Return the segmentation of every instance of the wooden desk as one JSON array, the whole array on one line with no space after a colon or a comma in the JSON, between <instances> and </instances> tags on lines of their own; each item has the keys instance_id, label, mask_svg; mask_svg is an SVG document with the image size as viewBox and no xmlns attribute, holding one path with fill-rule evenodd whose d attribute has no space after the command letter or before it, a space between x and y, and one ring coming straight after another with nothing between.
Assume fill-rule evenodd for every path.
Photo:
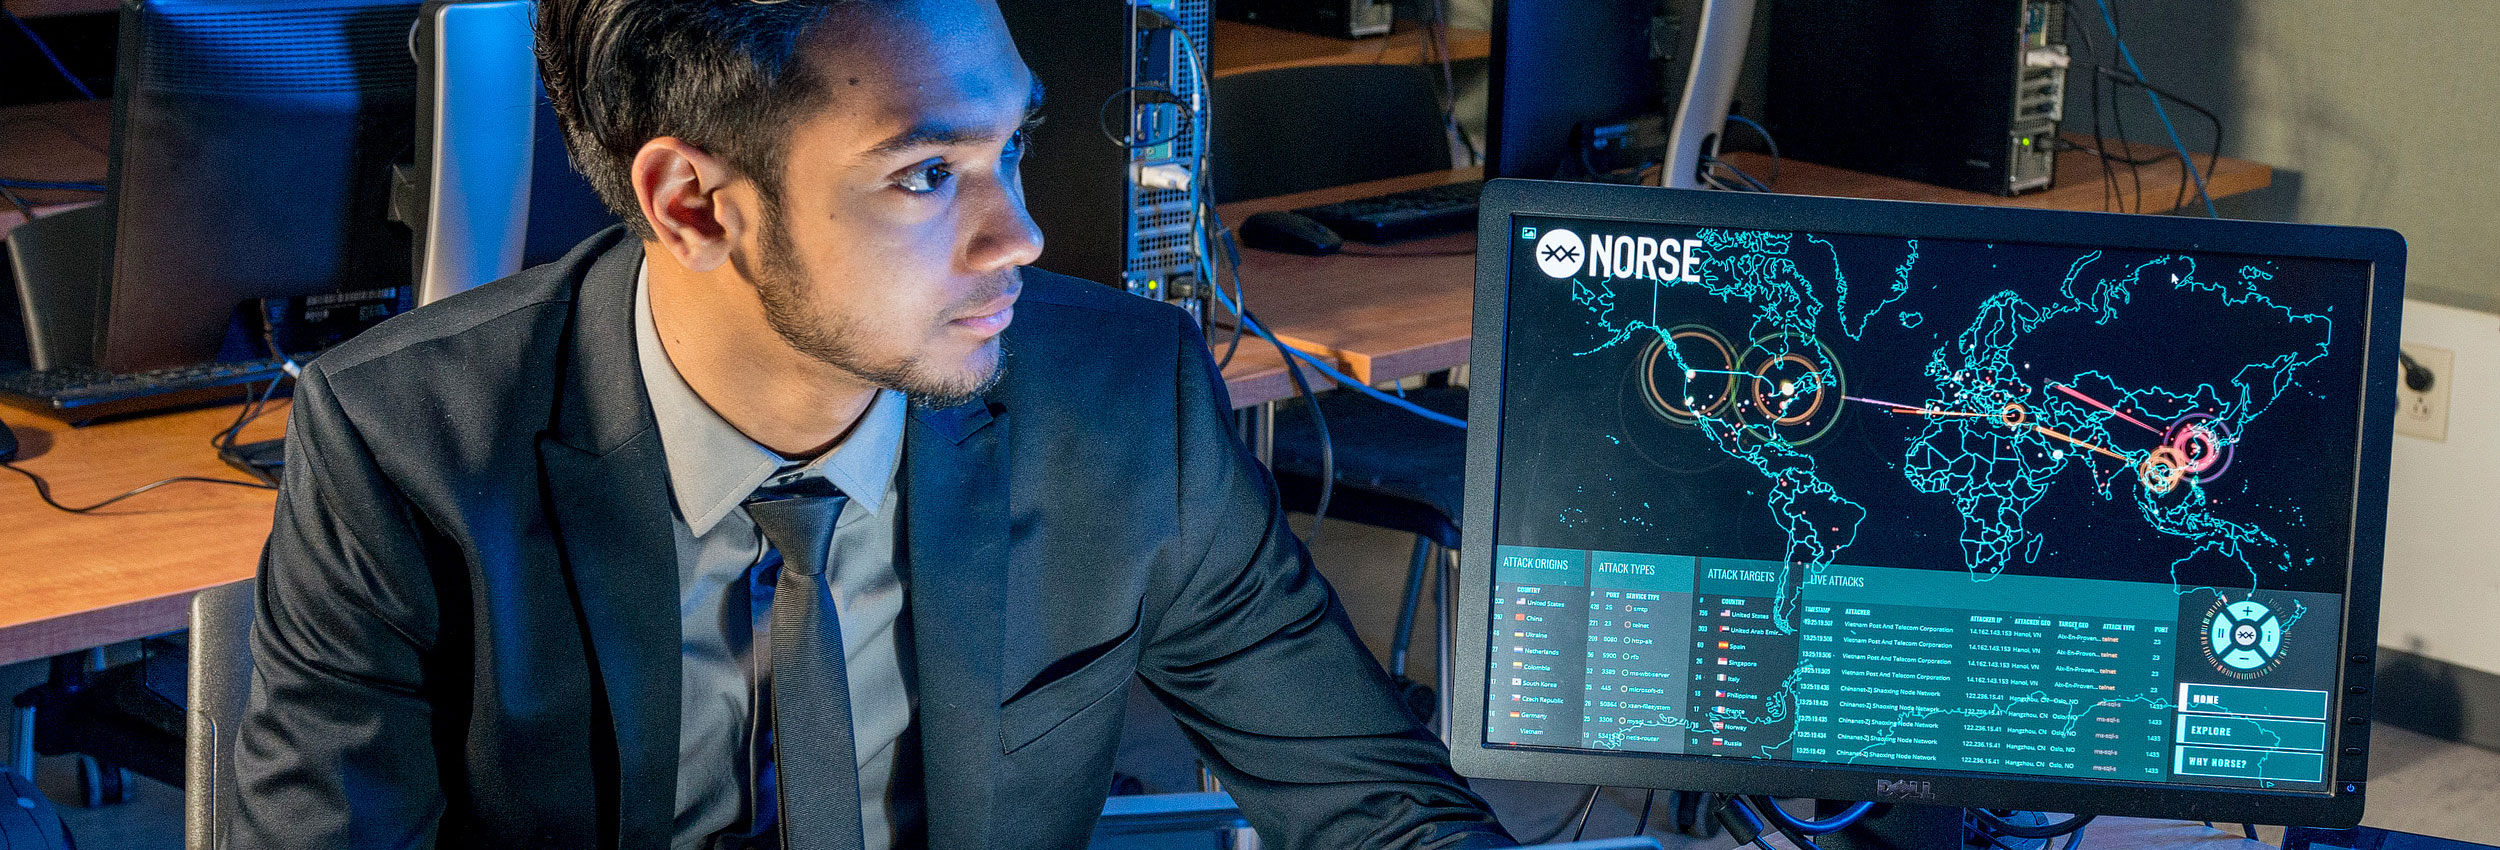
<instances>
[{"instance_id":1,"label":"wooden desk","mask_svg":"<svg viewBox=\"0 0 2500 850\"><path fill-rule=\"evenodd\" d=\"M1278 68L1342 64L1421 64L1428 60L1428 29L1410 21L1398 21L1389 35L1357 39L1340 39L1226 20L1211 21L1209 61L1216 77ZM1484 31L1453 28L1448 30L1448 47L1453 61L1486 58L1490 53L1490 34Z\"/></svg>"},{"instance_id":2,"label":"wooden desk","mask_svg":"<svg viewBox=\"0 0 2500 850\"><path fill-rule=\"evenodd\" d=\"M188 600L194 592L253 576L275 507L272 491L193 483L172 484L89 515L70 515L45 506L24 477L0 469L0 609L0 664L14 663L188 627ZM25 412L0 409L0 415L20 440L19 466L47 478L55 498L70 505L91 504L131 488L171 476L243 477L217 459L208 440L232 422L238 406L223 406L75 428ZM273 438L282 433L289 406L280 400L244 431L245 441Z\"/></svg>"},{"instance_id":3,"label":"wooden desk","mask_svg":"<svg viewBox=\"0 0 2500 850\"><path fill-rule=\"evenodd\" d=\"M201 590L254 576L273 517L274 492L196 483L172 484L87 516L62 513L43 504L24 477L0 469L0 665L19 662L187 628L189 598ZM236 416L236 405L222 406L76 428L34 414L0 407L0 415L21 442L19 466L45 477L56 499L71 505L91 504L139 485L173 476L242 477L217 459L207 442ZM1227 372L1227 386L1237 409L1296 396L1277 351L1256 337L1248 337ZM289 405L281 399L243 432L246 442L281 436ZM1315 390L1334 386L1312 374Z\"/></svg>"},{"instance_id":4,"label":"wooden desk","mask_svg":"<svg viewBox=\"0 0 2500 850\"><path fill-rule=\"evenodd\" d=\"M1385 246L1347 244L1368 254L1313 257L1244 249L1241 275L1251 309L1295 346L1330 358L1348 375L1368 384L1465 365L1472 332L1475 233L1469 232ZM1793 194L2095 211L2103 209L2104 193L2098 161L2089 153L2069 151L2059 156L2057 188L2010 198L1962 191L1791 160L1783 163L1776 190ZM1456 169L1221 205L1223 219L1236 224L1254 212L1288 209L1478 178L1478 169ZM2210 170L2207 188L2216 199L2269 186L2269 166L2225 157ZM2144 212L2171 210L2179 168L2176 159L2142 167ZM1769 179L1770 158L1737 152L1728 158L1760 179ZM2133 181L2121 173L2125 207L2136 201ZM2138 145L2132 156L2145 157L2160 149Z\"/></svg>"},{"instance_id":5,"label":"wooden desk","mask_svg":"<svg viewBox=\"0 0 2500 850\"><path fill-rule=\"evenodd\" d=\"M2133 177L2126 167L2113 163L2120 193L2113 206L2107 195L2100 165L2094 155L2078 149L2060 153L2053 188L2011 197L1965 191L1792 160L1783 161L1774 191L1793 194L2084 211L2163 213L2179 208L2177 190L2184 173L2176 156L2136 169ZM2271 184L2271 168L2264 164L2225 157L2216 162L2200 152L2194 157L2212 198L2218 199L2266 188ZM1770 180L1771 160L1767 155L1745 152L1726 157L1757 179ZM2111 147L2138 161L2171 152L2171 148L2141 143L2122 146L2115 138L2109 140ZM2201 215L2202 207L2192 180L2186 189L2186 205ZM2065 138L2082 146L2094 143L2089 134L2066 133ZM2140 211L2136 186L2140 176L2142 190Z\"/></svg>"}]
</instances>

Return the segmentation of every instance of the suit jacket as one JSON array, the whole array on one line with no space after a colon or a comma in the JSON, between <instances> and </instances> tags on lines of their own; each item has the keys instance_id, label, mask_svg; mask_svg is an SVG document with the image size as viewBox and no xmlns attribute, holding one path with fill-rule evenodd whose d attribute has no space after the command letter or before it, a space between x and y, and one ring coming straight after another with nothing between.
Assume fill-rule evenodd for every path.
<instances>
[{"instance_id":1,"label":"suit jacket","mask_svg":"<svg viewBox=\"0 0 2500 850\"><path fill-rule=\"evenodd\" d=\"M251 693L235 751L239 801L232 846L247 848L481 846L664 848L671 840L680 702L679 603L665 464L635 358L631 299L642 246L612 228L559 260L387 322L311 363L296 388L283 488L261 571ZM972 404L912 412L905 439L898 569L906 579L931 848L1082 847L1103 802L1132 675L1170 706L1264 837L1283 847L1444 847L1508 845L1483 805L1446 766L1446 750L1406 713L1284 521L1269 481L1230 433L1224 391L1194 324L1179 310L1080 281L1028 269L997 388Z\"/></svg>"}]
</instances>

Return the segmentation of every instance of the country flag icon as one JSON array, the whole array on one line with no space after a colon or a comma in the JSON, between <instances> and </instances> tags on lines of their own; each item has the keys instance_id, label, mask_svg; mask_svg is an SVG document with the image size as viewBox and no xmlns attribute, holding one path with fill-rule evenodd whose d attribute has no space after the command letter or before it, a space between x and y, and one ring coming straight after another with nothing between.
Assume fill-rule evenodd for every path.
<instances>
[{"instance_id":1,"label":"country flag icon","mask_svg":"<svg viewBox=\"0 0 2500 850\"><path fill-rule=\"evenodd\" d=\"M1714 690L1713 694L1715 698L1726 698L1728 693L1723 690Z\"/></svg>"},{"instance_id":2,"label":"country flag icon","mask_svg":"<svg viewBox=\"0 0 2500 850\"><path fill-rule=\"evenodd\" d=\"M1509 716L1513 718L1518 718L1522 716L1522 712L1518 711L1510 711Z\"/></svg>"},{"instance_id":3,"label":"country flag icon","mask_svg":"<svg viewBox=\"0 0 2500 850\"><path fill-rule=\"evenodd\" d=\"M1723 682L1727 680L1726 674L1722 673L1717 675L1717 681Z\"/></svg>"},{"instance_id":4,"label":"country flag icon","mask_svg":"<svg viewBox=\"0 0 2500 850\"><path fill-rule=\"evenodd\" d=\"M1527 618L1523 612L1519 614L1514 614L1514 621L1523 621Z\"/></svg>"},{"instance_id":5,"label":"country flag icon","mask_svg":"<svg viewBox=\"0 0 2500 850\"><path fill-rule=\"evenodd\" d=\"M1730 642L1724 641L1717 642L1717 648L1723 650L1731 648Z\"/></svg>"}]
</instances>

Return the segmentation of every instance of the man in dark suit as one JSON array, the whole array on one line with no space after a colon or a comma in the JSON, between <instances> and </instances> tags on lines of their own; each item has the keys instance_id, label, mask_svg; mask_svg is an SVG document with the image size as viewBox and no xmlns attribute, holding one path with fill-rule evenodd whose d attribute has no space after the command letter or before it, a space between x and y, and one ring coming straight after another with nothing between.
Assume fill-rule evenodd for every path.
<instances>
[{"instance_id":1,"label":"man in dark suit","mask_svg":"<svg viewBox=\"0 0 2500 850\"><path fill-rule=\"evenodd\" d=\"M595 236L564 258L389 322L308 366L296 391L285 483L262 571L250 707L239 732L234 847L1080 847L1104 799L1128 681L1139 676L1174 712L1266 839L1286 847L1473 847L1510 843L1401 704L1284 522L1267 480L1230 434L1222 384L1189 317L1166 306L1024 267L1042 251L1015 168L1039 92L988 0L541 0L540 61L578 166L630 224Z\"/></svg>"}]
</instances>

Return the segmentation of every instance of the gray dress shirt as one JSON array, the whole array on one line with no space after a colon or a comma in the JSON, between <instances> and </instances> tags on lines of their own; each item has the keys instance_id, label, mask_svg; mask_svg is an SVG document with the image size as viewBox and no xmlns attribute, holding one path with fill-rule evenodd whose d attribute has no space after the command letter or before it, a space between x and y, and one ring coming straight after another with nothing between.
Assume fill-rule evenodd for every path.
<instances>
[{"instance_id":1,"label":"gray dress shirt","mask_svg":"<svg viewBox=\"0 0 2500 850\"><path fill-rule=\"evenodd\" d=\"M639 365L658 428L675 505L672 522L681 599L682 685L680 756L673 846L679 850L704 847L711 836L735 824L747 810L751 704L756 674L768 675L764 639L769 600L752 598L744 578L765 552L764 538L740 505L758 486L819 474L850 497L828 544L835 608L843 631L867 850L887 850L895 843L896 811L892 785L915 708L909 672L903 586L894 559L900 512L895 475L903 440L908 400L899 392L882 389L838 448L802 466L785 469L785 459L736 430L697 396L669 362L650 316L647 265L637 283L635 318Z\"/></svg>"}]
</instances>

